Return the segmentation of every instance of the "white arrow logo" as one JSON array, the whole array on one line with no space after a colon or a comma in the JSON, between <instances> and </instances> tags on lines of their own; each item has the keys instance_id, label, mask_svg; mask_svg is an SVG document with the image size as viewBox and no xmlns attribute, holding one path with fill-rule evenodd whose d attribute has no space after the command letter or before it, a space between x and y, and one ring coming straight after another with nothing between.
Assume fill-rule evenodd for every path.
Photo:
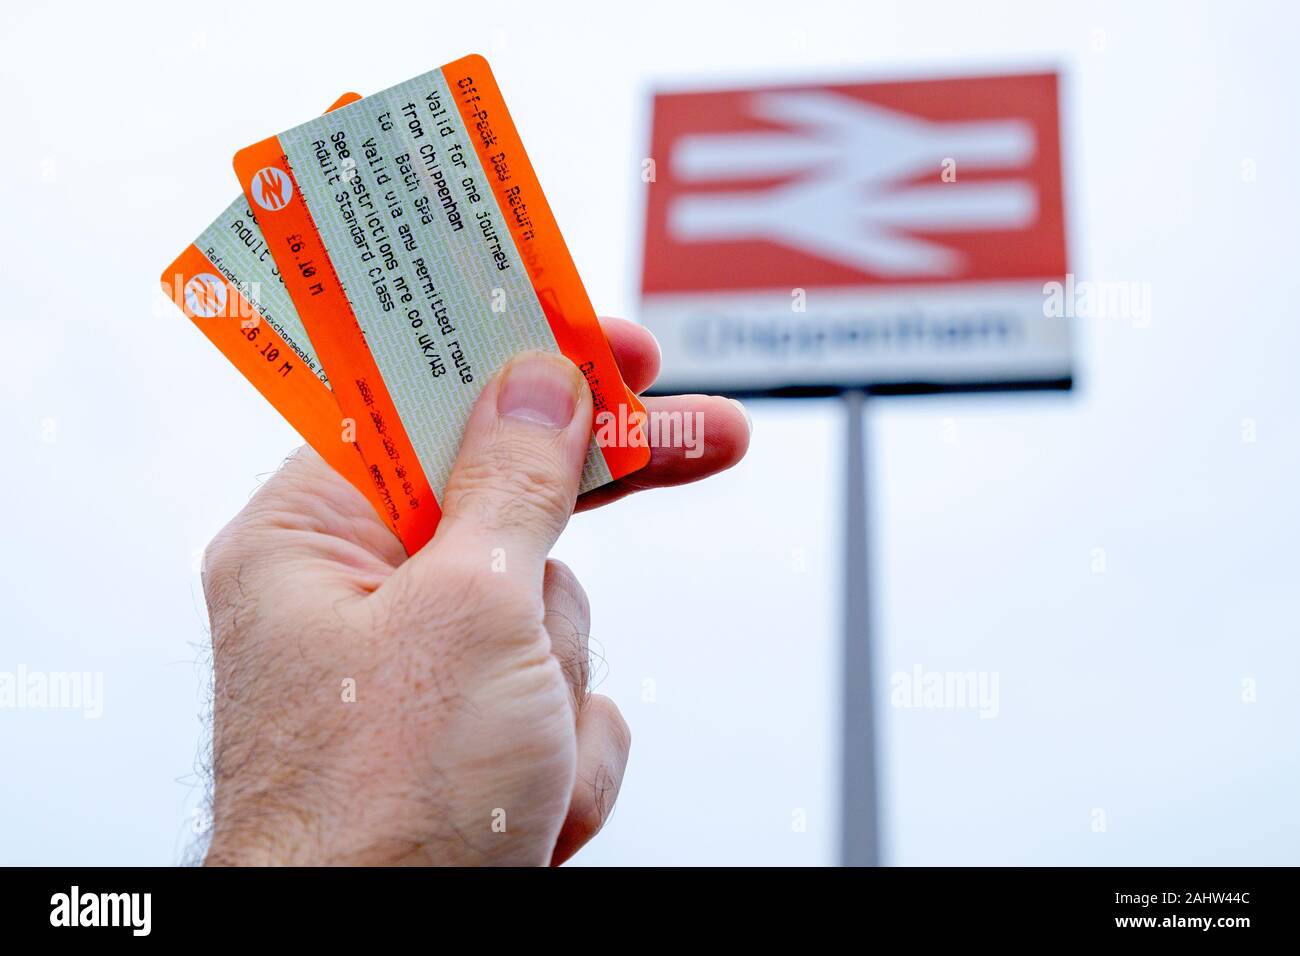
<instances>
[{"instance_id":1,"label":"white arrow logo","mask_svg":"<svg viewBox=\"0 0 1300 956\"><path fill-rule=\"evenodd\" d=\"M687 136L676 145L671 160L675 176L685 182L724 181L796 176L791 182L768 189L697 194L680 197L668 209L668 227L676 239L686 242L768 240L844 265L892 277L954 275L963 269L962 255L947 246L911 235L910 231L956 231L1025 228L1037 217L1037 196L1032 184L1016 179L957 184L937 182L942 162L954 157L961 169L1021 167L1033 157L1035 144L1031 125L1019 120L938 123L926 121L828 91L757 94L750 103L753 115L797 130L786 133L731 133ZM934 185L898 185L932 170L937 177Z\"/></svg>"}]
</instances>

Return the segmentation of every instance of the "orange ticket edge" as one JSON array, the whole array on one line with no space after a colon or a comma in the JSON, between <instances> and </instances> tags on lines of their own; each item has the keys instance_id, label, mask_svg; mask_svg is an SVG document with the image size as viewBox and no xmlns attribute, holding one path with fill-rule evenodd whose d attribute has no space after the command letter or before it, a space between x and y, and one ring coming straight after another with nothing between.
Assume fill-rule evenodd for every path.
<instances>
[{"instance_id":1,"label":"orange ticket edge","mask_svg":"<svg viewBox=\"0 0 1300 956\"><path fill-rule=\"evenodd\" d=\"M196 245L190 244L161 276L162 288L190 320L323 459L378 507L378 501L357 446L343 439L342 415L330 390L238 290ZM206 318L190 311L184 292L187 281L204 272L220 279L226 290L225 314ZM289 376L279 374L284 361L294 362L295 367ZM273 362L266 357L268 346L280 353ZM245 327L245 318L257 319L255 326ZM255 329L255 337L250 339L249 332Z\"/></svg>"},{"instance_id":2,"label":"orange ticket edge","mask_svg":"<svg viewBox=\"0 0 1300 956\"><path fill-rule=\"evenodd\" d=\"M368 346L278 137L273 136L237 152L233 165L249 202L259 206L251 192L253 178L270 166L289 176L293 194L281 209L259 213L259 223L310 339L330 379L339 408L356 423L356 440L382 506L380 512L395 530L408 554L413 554L432 538L442 512Z\"/></svg>"},{"instance_id":3,"label":"orange ticket edge","mask_svg":"<svg viewBox=\"0 0 1300 956\"><path fill-rule=\"evenodd\" d=\"M310 382L300 376L291 383L266 362L256 360L264 357L260 350L251 349L243 319L252 316L265 319L222 274L220 269L196 245L192 244L161 274L162 287L177 306L323 459L363 494L382 517L383 511L358 448L342 437L342 414L330 389L308 368ZM207 318L192 314L185 301L184 290L188 279L199 273L212 274L221 280L227 291L227 316ZM295 352L270 325L259 320L259 326L287 357ZM361 99L360 93L346 92L327 108L329 112ZM240 318L239 326L230 321L222 323L220 318Z\"/></svg>"},{"instance_id":4,"label":"orange ticket edge","mask_svg":"<svg viewBox=\"0 0 1300 956\"><path fill-rule=\"evenodd\" d=\"M645 467L651 456L644 430L645 408L637 396L627 387L556 221L486 58L472 53L442 67L442 73L456 103L472 145L485 172L522 262L561 352L578 366L586 377L596 403L596 413L609 412L617 424L615 444L598 444L614 480ZM628 435L621 434L624 422L628 423ZM497 172L501 168L509 171L504 177ZM599 419L595 424L598 436L601 432Z\"/></svg>"}]
</instances>

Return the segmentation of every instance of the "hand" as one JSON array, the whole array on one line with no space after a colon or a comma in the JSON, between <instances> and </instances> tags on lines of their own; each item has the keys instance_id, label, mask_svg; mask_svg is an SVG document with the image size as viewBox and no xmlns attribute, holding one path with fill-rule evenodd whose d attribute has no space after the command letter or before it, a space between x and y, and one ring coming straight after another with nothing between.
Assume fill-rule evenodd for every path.
<instances>
[{"instance_id":1,"label":"hand","mask_svg":"<svg viewBox=\"0 0 1300 956\"><path fill-rule=\"evenodd\" d=\"M567 859L600 829L619 791L631 738L614 702L587 691L589 611L585 594L569 569L546 557L572 512L593 416L590 394L577 368L563 358L533 354L516 359L485 387L469 419L459 456L443 496L444 515L433 540L410 559L364 498L309 449L300 449L213 541L205 555L204 578L214 652L213 825L208 864L557 864ZM725 399L695 396L645 400L648 410L701 411L706 428L702 456L688 459L681 449L655 448L647 469L576 501L579 509L610 501L634 490L695 480L736 463L748 444L744 411ZM603 320L628 385L640 392L657 375L658 349L648 332L622 320Z\"/></svg>"}]
</instances>

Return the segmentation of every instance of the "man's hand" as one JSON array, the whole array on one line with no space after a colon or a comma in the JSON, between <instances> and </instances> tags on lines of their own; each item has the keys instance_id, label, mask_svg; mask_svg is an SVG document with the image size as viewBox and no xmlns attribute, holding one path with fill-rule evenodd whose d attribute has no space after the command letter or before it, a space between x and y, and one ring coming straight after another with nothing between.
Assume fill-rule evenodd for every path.
<instances>
[{"instance_id":1,"label":"man's hand","mask_svg":"<svg viewBox=\"0 0 1300 956\"><path fill-rule=\"evenodd\" d=\"M730 466L744 453L749 433L742 411L726 400L699 396L647 400L648 409L704 412L704 455L688 459L680 449L654 449L647 469L579 500L575 497L592 422L591 396L579 371L565 359L533 353L515 360L483 390L470 418L458 460L443 495L444 515L433 540L410 559L364 498L309 449L300 449L213 541L205 557L204 578L214 649L213 833L207 863L392 864L560 863L599 831L618 794L631 738L614 702L587 692L589 605L571 571L546 557L573 512L645 487L690 481ZM658 371L654 339L632 323L606 319L605 327L630 387L645 389Z\"/></svg>"}]
</instances>

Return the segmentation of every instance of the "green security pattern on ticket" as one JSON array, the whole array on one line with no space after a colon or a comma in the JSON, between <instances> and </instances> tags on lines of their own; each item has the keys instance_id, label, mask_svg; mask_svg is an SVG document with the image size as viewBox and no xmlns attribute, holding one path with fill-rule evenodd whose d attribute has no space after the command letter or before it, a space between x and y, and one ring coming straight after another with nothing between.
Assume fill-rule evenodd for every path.
<instances>
[{"instance_id":1,"label":"green security pattern on ticket","mask_svg":"<svg viewBox=\"0 0 1300 956\"><path fill-rule=\"evenodd\" d=\"M441 71L437 69L280 134L278 138L381 375L435 495L440 501L472 404L491 376L513 356L526 350L560 351ZM607 464L594 439L589 447L580 488L585 492L612 480ZM418 307L418 327L407 320L410 308Z\"/></svg>"},{"instance_id":2,"label":"green security pattern on ticket","mask_svg":"<svg viewBox=\"0 0 1300 956\"><path fill-rule=\"evenodd\" d=\"M193 243L213 265L239 292L295 353L301 362L327 386L328 380L259 227L246 199L242 196L232 203Z\"/></svg>"}]
</instances>

